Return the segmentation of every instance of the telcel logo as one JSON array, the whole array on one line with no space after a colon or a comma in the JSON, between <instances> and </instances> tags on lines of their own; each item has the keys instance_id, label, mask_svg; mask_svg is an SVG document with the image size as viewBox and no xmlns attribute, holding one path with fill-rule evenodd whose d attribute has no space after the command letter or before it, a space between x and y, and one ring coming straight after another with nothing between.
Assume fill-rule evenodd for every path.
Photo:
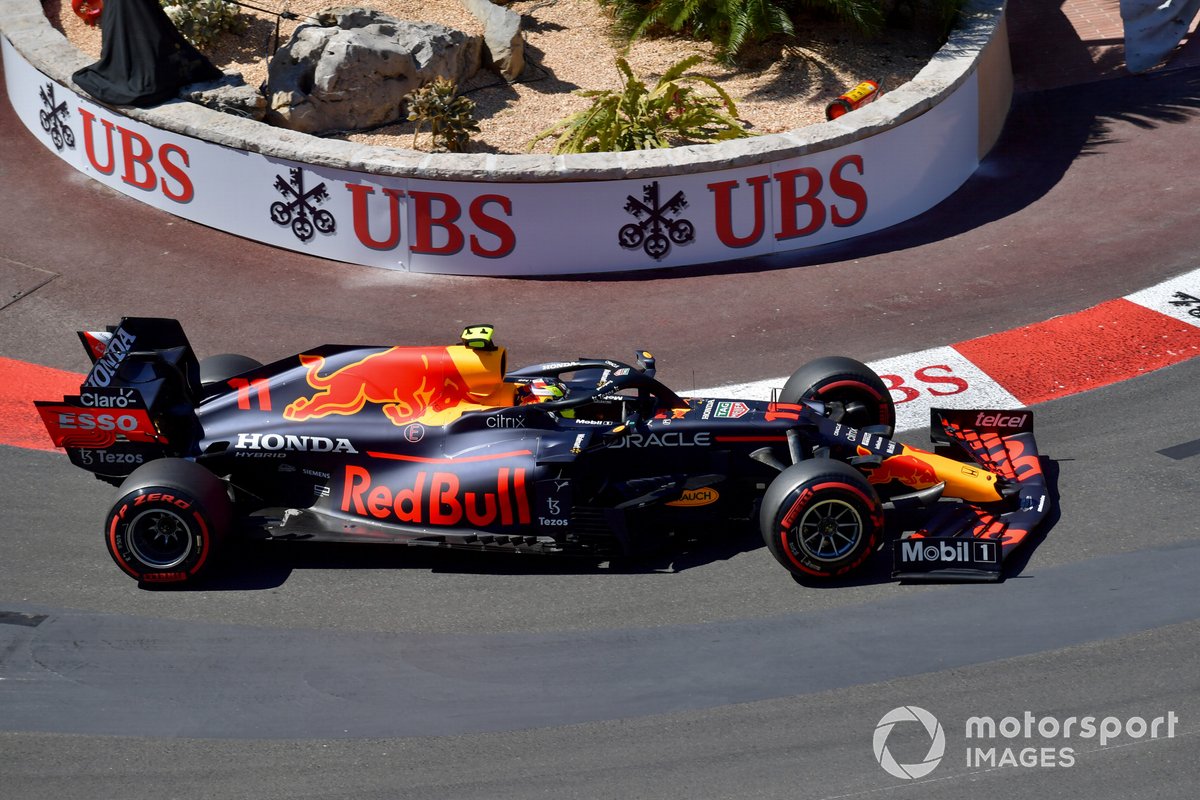
<instances>
[{"instance_id":1,"label":"telcel logo","mask_svg":"<svg viewBox=\"0 0 1200 800\"><path fill-rule=\"evenodd\" d=\"M1020 428L1024 425L1028 417L1028 413L1009 415L997 413L978 413L976 421L976 427L1011 428Z\"/></svg>"}]
</instances>

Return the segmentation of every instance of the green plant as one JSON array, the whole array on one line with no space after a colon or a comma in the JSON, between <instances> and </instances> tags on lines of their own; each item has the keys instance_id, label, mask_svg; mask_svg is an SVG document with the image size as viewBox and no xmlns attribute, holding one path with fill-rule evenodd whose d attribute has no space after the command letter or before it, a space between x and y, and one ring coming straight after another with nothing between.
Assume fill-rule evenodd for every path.
<instances>
[{"instance_id":1,"label":"green plant","mask_svg":"<svg viewBox=\"0 0 1200 800\"><path fill-rule=\"evenodd\" d=\"M876 31L881 27L883 17L881 0L600 0L601 4L612 8L619 32L630 40L661 32L684 33L696 38L709 41L717 47L717 59L730 64L745 46L778 35L791 36L794 32L792 13L796 7L828 13L865 31Z\"/></svg>"},{"instance_id":2,"label":"green plant","mask_svg":"<svg viewBox=\"0 0 1200 800\"><path fill-rule=\"evenodd\" d=\"M424 122L429 122L435 150L451 152L462 152L469 141L469 132L479 132L480 128L473 116L475 105L469 98L457 96L457 84L449 79L438 78L405 96L408 107L407 120L416 122L412 147L416 148L417 136Z\"/></svg>"},{"instance_id":3,"label":"green plant","mask_svg":"<svg viewBox=\"0 0 1200 800\"><path fill-rule=\"evenodd\" d=\"M223 31L241 32L245 26L244 19L235 5L224 0L158 0L171 21L188 42L197 47L204 47L212 43Z\"/></svg>"},{"instance_id":4,"label":"green plant","mask_svg":"<svg viewBox=\"0 0 1200 800\"><path fill-rule=\"evenodd\" d=\"M877 33L883 28L886 17L883 0L795 0L795 7L818 14L828 15L839 21L853 26L864 33Z\"/></svg>"},{"instance_id":5,"label":"green plant","mask_svg":"<svg viewBox=\"0 0 1200 800\"><path fill-rule=\"evenodd\" d=\"M625 59L617 57L616 64L623 77L623 87L619 90L577 90L576 94L593 98L590 108L571 115L538 134L530 144L529 149L545 138L558 136L553 149L556 154L566 153L622 151L671 147L673 141L708 142L744 137L751 135L736 118L737 110L732 98L709 77L683 74L704 57L695 54L672 65L651 90L635 76ZM715 94L704 93L685 85L689 83L705 85Z\"/></svg>"},{"instance_id":6,"label":"green plant","mask_svg":"<svg viewBox=\"0 0 1200 800\"><path fill-rule=\"evenodd\" d=\"M932 19L931 24L938 36L944 40L959 21L965 0L928 0L927 5L929 14Z\"/></svg>"}]
</instances>

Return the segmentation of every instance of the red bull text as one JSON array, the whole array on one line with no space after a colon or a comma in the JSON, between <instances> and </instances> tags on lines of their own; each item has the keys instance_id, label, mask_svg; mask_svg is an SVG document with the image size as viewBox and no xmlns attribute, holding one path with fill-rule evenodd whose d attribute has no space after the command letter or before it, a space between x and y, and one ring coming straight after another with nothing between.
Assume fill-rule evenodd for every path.
<instances>
[{"instance_id":1,"label":"red bull text","mask_svg":"<svg viewBox=\"0 0 1200 800\"><path fill-rule=\"evenodd\" d=\"M458 474L441 471L418 471L411 486L396 488L375 482L370 472L364 467L346 466L340 509L344 512L384 521L448 527L477 527L527 525L531 522L530 503L526 481L526 469L499 468L495 476L494 491L464 491Z\"/></svg>"}]
</instances>

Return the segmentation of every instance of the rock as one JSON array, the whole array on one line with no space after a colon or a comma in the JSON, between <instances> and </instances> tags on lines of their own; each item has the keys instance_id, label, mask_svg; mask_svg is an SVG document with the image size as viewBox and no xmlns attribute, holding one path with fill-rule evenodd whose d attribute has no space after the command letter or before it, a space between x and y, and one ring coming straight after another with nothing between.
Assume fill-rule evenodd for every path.
<instances>
[{"instance_id":1,"label":"rock","mask_svg":"<svg viewBox=\"0 0 1200 800\"><path fill-rule=\"evenodd\" d=\"M1125 61L1128 71L1135 74L1147 71L1172 54L1178 44L1187 36L1190 24L1200 9L1200 0L1167 0L1161 3L1157 0L1120 0L1119 6L1124 28Z\"/></svg>"},{"instance_id":2,"label":"rock","mask_svg":"<svg viewBox=\"0 0 1200 800\"><path fill-rule=\"evenodd\" d=\"M226 113L259 121L263 121L266 110L266 99L261 92L245 84L243 76L238 73L226 73L223 77L215 81L187 85L181 88L179 94L180 98Z\"/></svg>"},{"instance_id":3,"label":"rock","mask_svg":"<svg viewBox=\"0 0 1200 800\"><path fill-rule=\"evenodd\" d=\"M276 52L269 65L266 94L270 101L266 121L285 128L315 134L371 128L404 120L403 96L440 76L460 84L478 72L482 58L482 39L434 23L406 22L367 8L338 7L316 13L317 24L299 25L288 42Z\"/></svg>"},{"instance_id":4,"label":"rock","mask_svg":"<svg viewBox=\"0 0 1200 800\"><path fill-rule=\"evenodd\" d=\"M517 13L487 0L461 0L464 7L484 25L484 42L493 68L510 83L519 77L524 67L524 53L525 41L521 33L521 16Z\"/></svg>"}]
</instances>

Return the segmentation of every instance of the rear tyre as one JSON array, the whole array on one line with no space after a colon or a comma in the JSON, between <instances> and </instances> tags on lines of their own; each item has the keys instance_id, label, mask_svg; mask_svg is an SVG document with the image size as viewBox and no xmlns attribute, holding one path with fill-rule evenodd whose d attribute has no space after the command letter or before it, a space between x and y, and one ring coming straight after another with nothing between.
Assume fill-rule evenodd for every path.
<instances>
[{"instance_id":1,"label":"rear tyre","mask_svg":"<svg viewBox=\"0 0 1200 800\"><path fill-rule=\"evenodd\" d=\"M788 380L779 396L780 402L794 404L803 400L818 401L825 405L829 416L839 422L860 429L873 426L886 426L886 435L890 436L895 426L895 409L889 390L876 373L863 363L846 357L835 356L817 359L801 367Z\"/></svg>"},{"instance_id":2,"label":"rear tyre","mask_svg":"<svg viewBox=\"0 0 1200 800\"><path fill-rule=\"evenodd\" d=\"M140 582L179 584L197 580L215 561L232 519L232 507L223 482L202 466L182 459L169 458L153 461L136 469L120 486L118 499L107 516L104 529L106 545L111 556L122 570Z\"/></svg>"},{"instance_id":3,"label":"rear tyre","mask_svg":"<svg viewBox=\"0 0 1200 800\"><path fill-rule=\"evenodd\" d=\"M874 489L858 471L844 463L828 459L815 459L796 464L779 473L765 493L759 513L760 529L767 547L775 558L796 577L802 580L824 580L847 575L860 567L877 546L883 531L883 517L880 501Z\"/></svg>"},{"instance_id":4,"label":"rear tyre","mask_svg":"<svg viewBox=\"0 0 1200 800\"><path fill-rule=\"evenodd\" d=\"M221 354L202 359L199 363L199 373L201 386L206 388L214 384L223 383L232 377L262 366L260 362L250 357L238 354Z\"/></svg>"}]
</instances>

